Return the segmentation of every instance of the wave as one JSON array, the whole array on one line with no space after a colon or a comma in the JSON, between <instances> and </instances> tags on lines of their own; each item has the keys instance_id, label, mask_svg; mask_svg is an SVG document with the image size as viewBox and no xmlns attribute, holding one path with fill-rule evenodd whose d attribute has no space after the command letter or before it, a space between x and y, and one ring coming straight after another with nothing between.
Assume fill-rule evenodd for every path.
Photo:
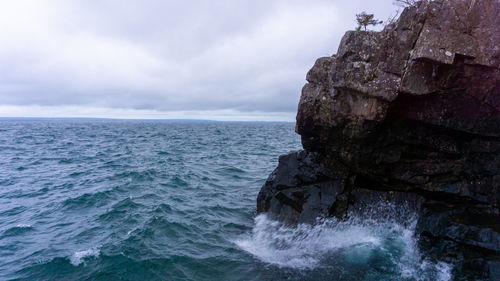
<instances>
[{"instance_id":1,"label":"wave","mask_svg":"<svg viewBox=\"0 0 500 281\"><path fill-rule=\"evenodd\" d=\"M17 224L16 227L19 228L30 228L33 227L29 224Z\"/></svg>"},{"instance_id":2,"label":"wave","mask_svg":"<svg viewBox=\"0 0 500 281\"><path fill-rule=\"evenodd\" d=\"M97 248L92 248L85 250L81 251L77 251L72 255L69 258L71 264L75 266L78 266L83 263L88 259L91 258L95 258L99 257L101 251Z\"/></svg>"},{"instance_id":3,"label":"wave","mask_svg":"<svg viewBox=\"0 0 500 281\"><path fill-rule=\"evenodd\" d=\"M4 231L0 237L0 239L6 237L20 235L26 232L30 231L34 229L32 225L28 224L18 224L13 227L9 228Z\"/></svg>"},{"instance_id":4,"label":"wave","mask_svg":"<svg viewBox=\"0 0 500 281\"><path fill-rule=\"evenodd\" d=\"M88 192L90 193L85 193L78 196L66 199L62 203L63 207L69 210L76 210L105 205L113 196L113 190L106 190L104 191L99 191L94 193Z\"/></svg>"},{"instance_id":5,"label":"wave","mask_svg":"<svg viewBox=\"0 0 500 281\"><path fill-rule=\"evenodd\" d=\"M389 221L364 220L358 217L352 217L345 221L340 221L336 219L320 219L315 225L302 224L292 227L271 219L265 214L256 216L254 226L251 233L233 242L239 247L265 263L294 269L305 270L336 268L346 276L359 276L363 274L370 279L385 279L381 276L401 276L401 280L451 280L451 265L441 262L432 262L423 258L418 249L414 231L416 219L404 225Z\"/></svg>"}]
</instances>

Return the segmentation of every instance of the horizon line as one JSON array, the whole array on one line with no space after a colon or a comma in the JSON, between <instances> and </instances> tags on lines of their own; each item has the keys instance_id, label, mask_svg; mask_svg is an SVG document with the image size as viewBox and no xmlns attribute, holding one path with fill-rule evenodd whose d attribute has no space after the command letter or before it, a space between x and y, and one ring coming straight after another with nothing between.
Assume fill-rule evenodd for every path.
<instances>
[{"instance_id":1,"label":"horizon line","mask_svg":"<svg viewBox=\"0 0 500 281\"><path fill-rule=\"evenodd\" d=\"M0 121L13 120L21 121L24 120L28 121L55 120L72 120L79 121L77 120L86 121L84 120L91 121L151 121L162 122L160 121L169 122L228 122L251 123L294 123L297 121L282 121L260 120L219 120L207 119L185 118L161 118L157 119L141 118L119 118L97 117L0 117Z\"/></svg>"}]
</instances>

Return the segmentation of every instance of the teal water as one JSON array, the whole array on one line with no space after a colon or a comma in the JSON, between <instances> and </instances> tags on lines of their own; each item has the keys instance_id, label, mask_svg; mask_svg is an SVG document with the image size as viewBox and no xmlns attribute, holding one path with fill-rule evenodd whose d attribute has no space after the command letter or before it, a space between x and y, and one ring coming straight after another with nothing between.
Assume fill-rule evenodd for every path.
<instances>
[{"instance_id":1,"label":"teal water","mask_svg":"<svg viewBox=\"0 0 500 281\"><path fill-rule=\"evenodd\" d=\"M296 228L287 227L255 213L256 197L268 174L276 167L278 155L301 148L299 137L294 133L294 124L284 123L174 122L117 121L19 121L0 121L0 280L308 280L449 280L449 265L427 261L419 254L413 234L414 223L410 219L403 224L390 219L379 221L359 217L343 222L322 219L314 226L300 225Z\"/></svg>"}]
</instances>

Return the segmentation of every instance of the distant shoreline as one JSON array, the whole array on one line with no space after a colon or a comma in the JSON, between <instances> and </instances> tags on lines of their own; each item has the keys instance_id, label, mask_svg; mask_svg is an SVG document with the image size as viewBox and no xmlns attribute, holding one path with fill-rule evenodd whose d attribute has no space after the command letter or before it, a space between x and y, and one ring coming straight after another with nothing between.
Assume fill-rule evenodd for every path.
<instances>
[{"instance_id":1,"label":"distant shoreline","mask_svg":"<svg viewBox=\"0 0 500 281\"><path fill-rule=\"evenodd\" d=\"M80 117L0 117L0 121L120 121L143 122L188 122L207 123L211 122L224 123L296 123L292 121L254 121L220 120L198 119L142 119L120 118L102 118Z\"/></svg>"}]
</instances>

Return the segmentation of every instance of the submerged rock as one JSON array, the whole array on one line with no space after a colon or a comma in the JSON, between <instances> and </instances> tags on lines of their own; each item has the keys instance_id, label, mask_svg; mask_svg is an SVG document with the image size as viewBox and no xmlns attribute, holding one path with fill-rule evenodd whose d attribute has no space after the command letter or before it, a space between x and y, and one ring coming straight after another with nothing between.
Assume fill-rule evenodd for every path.
<instances>
[{"instance_id":1,"label":"submerged rock","mask_svg":"<svg viewBox=\"0 0 500 281\"><path fill-rule=\"evenodd\" d=\"M495 0L443 0L428 2L421 2L404 10L398 21L385 27L382 32L350 31L344 35L336 55L318 59L307 75L307 83L303 88L298 110L296 130L301 136L304 150L281 156L278 167L269 177L258 196L257 205L258 212L266 212L278 219L290 223L314 222L317 217L336 216L340 218L350 211L380 201L392 202L397 205L413 208L418 215L417 234L421 236L421 246L430 256L456 264L455 271L457 278L500 280L500 126L500 2Z\"/></svg>"}]
</instances>

